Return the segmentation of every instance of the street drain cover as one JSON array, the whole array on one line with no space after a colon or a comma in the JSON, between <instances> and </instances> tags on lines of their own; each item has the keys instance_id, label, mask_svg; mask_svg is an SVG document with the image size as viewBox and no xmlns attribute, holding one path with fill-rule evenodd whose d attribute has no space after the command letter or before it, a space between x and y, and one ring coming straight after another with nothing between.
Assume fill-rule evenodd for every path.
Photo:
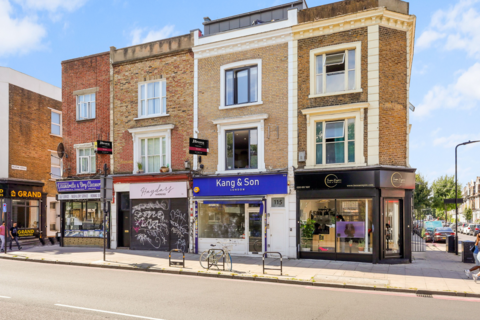
<instances>
[{"instance_id":1,"label":"street drain cover","mask_svg":"<svg viewBox=\"0 0 480 320\"><path fill-rule=\"evenodd\" d=\"M434 297L430 294L417 294L417 297L426 298L432 298Z\"/></svg>"}]
</instances>

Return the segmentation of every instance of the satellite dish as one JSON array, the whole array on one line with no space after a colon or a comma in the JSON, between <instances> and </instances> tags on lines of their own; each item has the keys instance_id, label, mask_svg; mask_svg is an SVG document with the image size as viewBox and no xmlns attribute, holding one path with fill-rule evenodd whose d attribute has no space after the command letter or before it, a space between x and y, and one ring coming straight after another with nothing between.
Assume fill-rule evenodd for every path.
<instances>
[{"instance_id":1,"label":"satellite dish","mask_svg":"<svg viewBox=\"0 0 480 320\"><path fill-rule=\"evenodd\" d=\"M57 155L61 160L65 154L65 148L63 143L59 143L57 147Z\"/></svg>"}]
</instances>

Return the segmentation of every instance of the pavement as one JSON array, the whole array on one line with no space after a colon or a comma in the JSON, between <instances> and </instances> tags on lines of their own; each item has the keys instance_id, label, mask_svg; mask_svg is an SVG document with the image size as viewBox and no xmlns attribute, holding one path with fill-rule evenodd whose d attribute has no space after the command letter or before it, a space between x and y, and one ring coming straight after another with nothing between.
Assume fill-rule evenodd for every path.
<instances>
[{"instance_id":1,"label":"pavement","mask_svg":"<svg viewBox=\"0 0 480 320\"><path fill-rule=\"evenodd\" d=\"M468 319L474 316L479 299L438 295L420 295L405 293L300 285L204 277L100 268L92 268L55 264L28 263L22 261L0 260L0 319L33 319L37 320L64 319L127 319L182 320L193 319L228 320L260 319L264 320L303 319L354 319L358 320L385 319L407 319L415 317L422 319Z\"/></svg>"},{"instance_id":2,"label":"pavement","mask_svg":"<svg viewBox=\"0 0 480 320\"><path fill-rule=\"evenodd\" d=\"M203 269L199 263L199 255L193 254L185 254L185 267L175 266L169 266L168 252L128 250L107 250L106 261L103 261L103 252L102 248L62 247L55 245L38 246L19 251L10 251L6 254L0 254L0 258L47 263L144 271L163 273L174 273L187 275L232 278L236 279L285 283L295 283L303 285L308 285L393 291L434 294L480 297L480 284L475 284L473 280L465 278L464 269L471 268L471 264L462 264L460 256L445 252L445 244L427 243L427 251L423 253L414 253L414 260L412 264L391 265L336 261L283 259L283 276L277 270L267 270L266 274L262 274L262 259L258 257L244 256L233 256L233 272L227 272L213 268L209 270ZM270 258L264 262L270 268L279 268L279 260ZM171 257L177 261L182 256L174 253Z\"/></svg>"}]
</instances>

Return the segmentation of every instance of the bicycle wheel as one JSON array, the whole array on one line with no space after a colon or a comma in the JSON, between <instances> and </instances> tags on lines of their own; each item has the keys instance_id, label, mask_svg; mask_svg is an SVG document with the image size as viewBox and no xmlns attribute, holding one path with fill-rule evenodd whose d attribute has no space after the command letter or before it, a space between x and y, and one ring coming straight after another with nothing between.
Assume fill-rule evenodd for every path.
<instances>
[{"instance_id":1,"label":"bicycle wheel","mask_svg":"<svg viewBox=\"0 0 480 320\"><path fill-rule=\"evenodd\" d=\"M230 253L225 253L225 271L232 271L233 266L232 259Z\"/></svg>"},{"instance_id":2,"label":"bicycle wheel","mask_svg":"<svg viewBox=\"0 0 480 320\"><path fill-rule=\"evenodd\" d=\"M208 256L209 252L208 251L204 251L200 256L199 261L202 268L207 269L208 267Z\"/></svg>"}]
</instances>

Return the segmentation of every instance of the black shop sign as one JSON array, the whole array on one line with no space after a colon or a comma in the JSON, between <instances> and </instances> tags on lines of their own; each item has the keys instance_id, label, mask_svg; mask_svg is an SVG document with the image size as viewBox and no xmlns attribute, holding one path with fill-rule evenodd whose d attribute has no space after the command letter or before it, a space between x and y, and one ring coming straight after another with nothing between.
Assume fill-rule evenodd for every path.
<instances>
[{"instance_id":1,"label":"black shop sign","mask_svg":"<svg viewBox=\"0 0 480 320\"><path fill-rule=\"evenodd\" d=\"M111 155L112 153L113 147L113 143L110 141L105 141L97 140L95 143L95 152L98 154L107 154Z\"/></svg>"},{"instance_id":2,"label":"black shop sign","mask_svg":"<svg viewBox=\"0 0 480 320\"><path fill-rule=\"evenodd\" d=\"M195 138L190 138L189 141L189 154L200 155L206 155L208 154L209 142L208 140L199 139Z\"/></svg>"}]
</instances>

